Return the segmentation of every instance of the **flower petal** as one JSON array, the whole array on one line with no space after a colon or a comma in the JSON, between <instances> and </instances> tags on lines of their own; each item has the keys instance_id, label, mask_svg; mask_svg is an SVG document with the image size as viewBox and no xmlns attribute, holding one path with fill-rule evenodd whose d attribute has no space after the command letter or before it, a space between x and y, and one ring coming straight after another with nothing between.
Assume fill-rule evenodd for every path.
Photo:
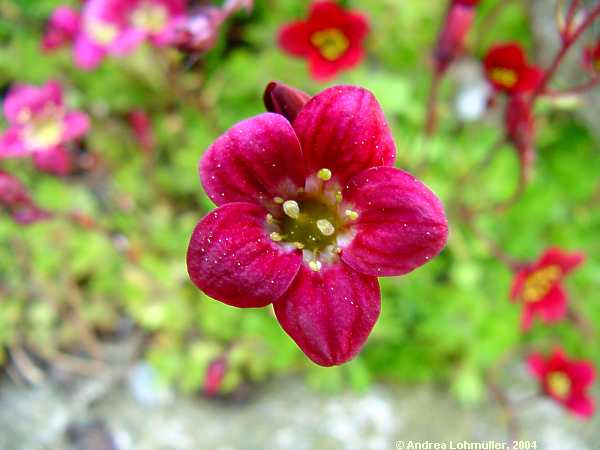
<instances>
[{"instance_id":1,"label":"flower petal","mask_svg":"<svg viewBox=\"0 0 600 450\"><path fill-rule=\"evenodd\" d=\"M371 167L392 165L395 159L396 150L391 133L379 104L372 93L362 88L350 86L338 86L327 89L310 100L300 112L294 122L294 126L302 147L306 168L309 175L327 167L333 172L334 180L343 185L353 176Z\"/></svg>"},{"instance_id":2,"label":"flower petal","mask_svg":"<svg viewBox=\"0 0 600 450\"><path fill-rule=\"evenodd\" d=\"M284 50L293 55L301 57L309 54L314 50L310 42L310 31L306 23L307 22L299 21L283 26L279 33L278 40L279 46Z\"/></svg>"},{"instance_id":3,"label":"flower petal","mask_svg":"<svg viewBox=\"0 0 600 450\"><path fill-rule=\"evenodd\" d=\"M544 357L538 353L534 353L528 357L527 362L527 366L531 374L537 378L541 380L545 375L547 371L546 363Z\"/></svg>"},{"instance_id":4,"label":"flower petal","mask_svg":"<svg viewBox=\"0 0 600 450\"><path fill-rule=\"evenodd\" d=\"M19 130L15 128L9 128L0 137L0 160L6 158L30 156L30 152L26 149Z\"/></svg>"},{"instance_id":5,"label":"flower petal","mask_svg":"<svg viewBox=\"0 0 600 450\"><path fill-rule=\"evenodd\" d=\"M562 270L563 275L566 275L585 262L585 254L582 252L566 252L559 248L554 247L546 250L538 262L538 267L542 267L555 265L559 266Z\"/></svg>"},{"instance_id":6,"label":"flower petal","mask_svg":"<svg viewBox=\"0 0 600 450\"><path fill-rule=\"evenodd\" d=\"M35 165L38 170L60 176L67 176L71 171L72 166L71 161L71 156L68 150L64 147L60 146L53 149L36 152L33 155Z\"/></svg>"},{"instance_id":7,"label":"flower petal","mask_svg":"<svg viewBox=\"0 0 600 450\"><path fill-rule=\"evenodd\" d=\"M558 321L564 318L567 314L568 310L567 306L568 302L568 298L565 292L560 285L555 285L548 293L544 299L538 302L533 304L535 312L541 315L541 316L545 322L550 323Z\"/></svg>"},{"instance_id":8,"label":"flower petal","mask_svg":"<svg viewBox=\"0 0 600 450\"><path fill-rule=\"evenodd\" d=\"M97 44L82 33L82 35L76 40L74 49L75 55L75 62L78 67L85 70L90 70L97 67L106 55L106 51L105 48Z\"/></svg>"},{"instance_id":9,"label":"flower petal","mask_svg":"<svg viewBox=\"0 0 600 450\"><path fill-rule=\"evenodd\" d=\"M300 146L290 123L280 114L266 113L236 124L217 140L205 153L200 164L200 174L203 186L211 199L218 205L239 201L263 204L271 204L275 195L284 198L296 193L297 189L304 186L305 177Z\"/></svg>"},{"instance_id":10,"label":"flower petal","mask_svg":"<svg viewBox=\"0 0 600 450\"><path fill-rule=\"evenodd\" d=\"M584 388L594 383L596 376L595 368L590 362L586 361L578 361L572 363L569 369L569 373L579 386Z\"/></svg>"},{"instance_id":11,"label":"flower petal","mask_svg":"<svg viewBox=\"0 0 600 450\"><path fill-rule=\"evenodd\" d=\"M369 335L379 315L380 309L380 293L377 278L358 273L344 263L340 263L325 266L318 272L312 271L303 264L297 277L287 293L273 305L278 320L285 331L312 361L323 366L339 365L351 359L359 352Z\"/></svg>"},{"instance_id":12,"label":"flower petal","mask_svg":"<svg viewBox=\"0 0 600 450\"><path fill-rule=\"evenodd\" d=\"M188 273L196 286L208 295L226 304L243 308L264 306L279 298L288 289L296 274L301 263L301 255L297 251L287 252L267 236L264 227L266 212L261 206L247 203L231 203L214 210L198 223L192 235L187 254Z\"/></svg>"},{"instance_id":13,"label":"flower petal","mask_svg":"<svg viewBox=\"0 0 600 450\"><path fill-rule=\"evenodd\" d=\"M66 115L64 119L64 129L62 137L63 141L67 141L77 139L81 137L87 133L90 127L90 122L89 118L86 113L78 112L71 112Z\"/></svg>"},{"instance_id":14,"label":"flower petal","mask_svg":"<svg viewBox=\"0 0 600 450\"><path fill-rule=\"evenodd\" d=\"M368 170L353 178L343 193L343 198L359 216L353 226L355 234L349 245L343 249L342 260L355 269L366 274L380 276L405 274L426 263L443 249L447 240L448 226L443 206L438 198L425 185L409 174L398 169L390 167L379 167Z\"/></svg>"},{"instance_id":15,"label":"flower petal","mask_svg":"<svg viewBox=\"0 0 600 450\"><path fill-rule=\"evenodd\" d=\"M582 394L578 394L580 395L575 395L568 399L565 404L567 408L575 414L585 419L591 418L594 414L595 410L595 405L593 399Z\"/></svg>"}]
</instances>

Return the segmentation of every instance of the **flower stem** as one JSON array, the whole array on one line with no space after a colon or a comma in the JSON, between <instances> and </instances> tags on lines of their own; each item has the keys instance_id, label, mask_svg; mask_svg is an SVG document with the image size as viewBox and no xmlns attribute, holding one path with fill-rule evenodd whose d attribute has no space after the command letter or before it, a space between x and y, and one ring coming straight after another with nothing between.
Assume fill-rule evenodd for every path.
<instances>
[{"instance_id":1,"label":"flower stem","mask_svg":"<svg viewBox=\"0 0 600 450\"><path fill-rule=\"evenodd\" d=\"M427 136L431 136L435 133L437 126L437 106L439 87L440 83L442 79L442 74L436 69L434 69L431 84L429 95L427 103L427 109L425 129L425 133Z\"/></svg>"}]
</instances>

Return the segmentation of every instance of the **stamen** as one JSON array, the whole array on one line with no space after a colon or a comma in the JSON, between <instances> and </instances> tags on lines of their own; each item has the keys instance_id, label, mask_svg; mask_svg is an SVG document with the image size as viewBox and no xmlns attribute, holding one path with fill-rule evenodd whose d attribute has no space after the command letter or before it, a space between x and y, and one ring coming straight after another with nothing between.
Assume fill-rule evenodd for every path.
<instances>
[{"instance_id":1,"label":"stamen","mask_svg":"<svg viewBox=\"0 0 600 450\"><path fill-rule=\"evenodd\" d=\"M286 215L293 219L298 219L298 218L300 214L300 210L299 206L297 202L293 200L288 200L283 203L283 209Z\"/></svg>"},{"instance_id":2,"label":"stamen","mask_svg":"<svg viewBox=\"0 0 600 450\"><path fill-rule=\"evenodd\" d=\"M358 212L349 209L345 211L345 216L349 218L351 220L357 220L359 216Z\"/></svg>"},{"instance_id":3,"label":"stamen","mask_svg":"<svg viewBox=\"0 0 600 450\"><path fill-rule=\"evenodd\" d=\"M335 198L338 203L342 202L343 198L342 193L341 191L337 191L335 194Z\"/></svg>"},{"instance_id":4,"label":"stamen","mask_svg":"<svg viewBox=\"0 0 600 450\"><path fill-rule=\"evenodd\" d=\"M332 173L330 169L326 168L323 168L319 170L317 174L318 178L324 181L328 181L331 179L332 175Z\"/></svg>"},{"instance_id":5,"label":"stamen","mask_svg":"<svg viewBox=\"0 0 600 450\"><path fill-rule=\"evenodd\" d=\"M271 233L270 234L270 239L276 242L278 242L282 241L283 238L281 234L277 232L273 232Z\"/></svg>"},{"instance_id":6,"label":"stamen","mask_svg":"<svg viewBox=\"0 0 600 450\"><path fill-rule=\"evenodd\" d=\"M301 250L302 249L305 247L303 243L299 242L294 242L294 244L293 244L296 248Z\"/></svg>"},{"instance_id":7,"label":"stamen","mask_svg":"<svg viewBox=\"0 0 600 450\"><path fill-rule=\"evenodd\" d=\"M272 214L268 213L266 216L266 222L269 224L274 224L275 222L275 220Z\"/></svg>"},{"instance_id":8,"label":"stamen","mask_svg":"<svg viewBox=\"0 0 600 450\"><path fill-rule=\"evenodd\" d=\"M320 271L322 267L322 263L320 261L316 260L311 260L309 263L309 265L310 269L316 272L318 272Z\"/></svg>"},{"instance_id":9,"label":"stamen","mask_svg":"<svg viewBox=\"0 0 600 450\"><path fill-rule=\"evenodd\" d=\"M278 196L274 197L273 201L278 204L282 204L284 203L284 199Z\"/></svg>"},{"instance_id":10,"label":"stamen","mask_svg":"<svg viewBox=\"0 0 600 450\"><path fill-rule=\"evenodd\" d=\"M324 219L318 219L316 223L317 227L322 234L326 236L330 236L334 234L335 233L335 229L333 225L328 220Z\"/></svg>"}]
</instances>

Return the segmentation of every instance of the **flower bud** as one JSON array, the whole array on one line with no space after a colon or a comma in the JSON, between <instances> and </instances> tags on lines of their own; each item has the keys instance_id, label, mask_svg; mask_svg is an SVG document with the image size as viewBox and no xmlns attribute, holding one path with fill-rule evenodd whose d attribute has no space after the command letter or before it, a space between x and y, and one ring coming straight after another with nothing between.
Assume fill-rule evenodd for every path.
<instances>
[{"instance_id":1,"label":"flower bud","mask_svg":"<svg viewBox=\"0 0 600 450\"><path fill-rule=\"evenodd\" d=\"M299 112L310 99L311 97L304 92L281 83L271 82L266 87L263 98L267 111L282 115L288 119L288 121L293 122Z\"/></svg>"}]
</instances>

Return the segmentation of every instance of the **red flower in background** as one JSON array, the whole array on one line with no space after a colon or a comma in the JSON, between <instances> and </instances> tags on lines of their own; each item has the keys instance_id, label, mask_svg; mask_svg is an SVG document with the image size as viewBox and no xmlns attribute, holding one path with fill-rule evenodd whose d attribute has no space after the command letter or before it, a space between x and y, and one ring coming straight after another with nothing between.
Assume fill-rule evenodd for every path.
<instances>
[{"instance_id":1,"label":"red flower in background","mask_svg":"<svg viewBox=\"0 0 600 450\"><path fill-rule=\"evenodd\" d=\"M600 73L600 40L593 46L589 47L584 50L584 60L586 68L595 72Z\"/></svg>"},{"instance_id":2,"label":"red flower in background","mask_svg":"<svg viewBox=\"0 0 600 450\"><path fill-rule=\"evenodd\" d=\"M505 44L498 44L494 46L489 50L484 59L484 64L486 76L490 83L498 90L510 95L527 93L532 91L537 88L543 77L543 71L535 65L530 65L522 48L516 43L507 43Z\"/></svg>"},{"instance_id":3,"label":"red flower in background","mask_svg":"<svg viewBox=\"0 0 600 450\"><path fill-rule=\"evenodd\" d=\"M471 28L475 15L475 7L479 2L479 0L452 0L451 2L434 51L435 70L439 74L443 73L463 49L465 37Z\"/></svg>"},{"instance_id":4,"label":"red flower in background","mask_svg":"<svg viewBox=\"0 0 600 450\"><path fill-rule=\"evenodd\" d=\"M528 180L531 175L536 154L535 145L535 118L531 107L531 103L521 95L516 95L509 100L506 107L505 116L505 126L507 135L511 142L517 150L524 179Z\"/></svg>"},{"instance_id":5,"label":"red flower in background","mask_svg":"<svg viewBox=\"0 0 600 450\"><path fill-rule=\"evenodd\" d=\"M146 113L146 112L140 109L137 109L130 112L128 116L128 120L134 135L142 150L147 154L151 154L155 148L156 142L155 136L153 131L151 119Z\"/></svg>"},{"instance_id":6,"label":"red flower in background","mask_svg":"<svg viewBox=\"0 0 600 450\"><path fill-rule=\"evenodd\" d=\"M51 217L50 213L41 209L34 203L23 184L16 178L5 172L0 171L0 207L9 212L15 222L24 225L28 225L38 221L45 220Z\"/></svg>"},{"instance_id":7,"label":"red flower in background","mask_svg":"<svg viewBox=\"0 0 600 450\"><path fill-rule=\"evenodd\" d=\"M564 318L568 312L568 297L561 284L564 277L584 262L585 256L582 252L567 253L558 248L550 248L544 252L538 261L518 271L514 279L511 294L511 300L521 302L523 306L522 321L522 328L526 330L530 328L534 317L538 316L546 323L556 322Z\"/></svg>"},{"instance_id":8,"label":"red flower in background","mask_svg":"<svg viewBox=\"0 0 600 450\"><path fill-rule=\"evenodd\" d=\"M380 312L380 295L377 277L405 274L427 262L441 251L447 239L447 222L441 202L427 187L410 175L394 167L395 145L379 104L371 93L359 87L337 86L326 90L311 99L298 113L292 125L283 115L266 113L238 123L217 140L203 156L200 166L201 180L208 195L219 207L199 222L193 233L188 250L187 261L190 278L206 294L226 304L243 308L273 305L276 316L282 327L315 363L325 366L341 364L356 356L368 337Z\"/></svg>"},{"instance_id":9,"label":"red flower in background","mask_svg":"<svg viewBox=\"0 0 600 450\"><path fill-rule=\"evenodd\" d=\"M582 360L573 360L568 358L561 349L555 349L552 355L546 358L537 353L531 355L528 359L528 366L530 371L540 382L542 391L576 415L585 418L589 418L594 415L595 407L593 399L588 395L587 390L593 383L595 379L595 370L591 362Z\"/></svg>"},{"instance_id":10,"label":"red flower in background","mask_svg":"<svg viewBox=\"0 0 600 450\"><path fill-rule=\"evenodd\" d=\"M328 80L341 71L349 69L359 64L364 56L363 42L369 30L369 26L367 18L359 12L345 10L335 2L329 1L319 1L312 4L307 20L294 22L283 27L279 35L279 45L287 52L295 56L305 58L309 61L310 71L313 77L318 80Z\"/></svg>"}]
</instances>

